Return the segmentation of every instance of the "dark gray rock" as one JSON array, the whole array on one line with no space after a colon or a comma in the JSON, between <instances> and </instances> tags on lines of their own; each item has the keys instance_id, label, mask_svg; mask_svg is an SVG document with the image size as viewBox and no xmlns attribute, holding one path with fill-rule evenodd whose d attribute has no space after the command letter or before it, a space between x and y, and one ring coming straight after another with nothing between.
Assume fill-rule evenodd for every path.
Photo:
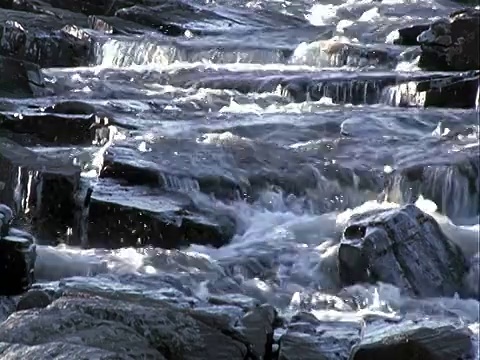
<instances>
[{"instance_id":1,"label":"dark gray rock","mask_svg":"<svg viewBox=\"0 0 480 360\"><path fill-rule=\"evenodd\" d=\"M108 125L112 125L117 123L106 117L101 117L97 115L97 111L93 106L80 102L69 101L56 104L47 108L31 109L21 112L10 111L0 112L0 131L3 131L5 136L15 140L23 145L61 146L76 145L84 145L88 146L94 144L102 145L108 140L109 136ZM22 141L21 137L28 139L28 142Z\"/></svg>"},{"instance_id":2,"label":"dark gray rock","mask_svg":"<svg viewBox=\"0 0 480 360\"><path fill-rule=\"evenodd\" d=\"M469 330L466 328L447 325L443 322L437 322L426 320L421 320L417 321L407 321L397 324L379 322L368 326L364 333L362 340L354 349L350 358L352 360L380 360L387 359L398 360L411 359L434 360L469 359L473 360L472 343Z\"/></svg>"},{"instance_id":3,"label":"dark gray rock","mask_svg":"<svg viewBox=\"0 0 480 360\"><path fill-rule=\"evenodd\" d=\"M10 228L11 223L13 219L13 213L11 209L7 206L3 204L0 204L0 238L8 235Z\"/></svg>"},{"instance_id":4,"label":"dark gray rock","mask_svg":"<svg viewBox=\"0 0 480 360\"><path fill-rule=\"evenodd\" d=\"M28 233L10 227L13 216L11 209L4 204L0 204L0 296L9 296L21 294L30 288L35 279L34 274L36 255L36 250L35 239Z\"/></svg>"},{"instance_id":5,"label":"dark gray rock","mask_svg":"<svg viewBox=\"0 0 480 360\"><path fill-rule=\"evenodd\" d=\"M89 44L62 31L63 26L74 23L78 26L88 27L87 16L76 14L57 9L40 13L34 13L11 10L1 10L0 15L0 55L10 56L18 59L32 62L44 67L67 66L79 66L88 64L90 48Z\"/></svg>"},{"instance_id":6,"label":"dark gray rock","mask_svg":"<svg viewBox=\"0 0 480 360\"><path fill-rule=\"evenodd\" d=\"M340 67L348 65L349 66L362 66L391 67L395 65L401 50L402 49L391 46L381 45L371 45L357 44L335 41L326 41L324 51L330 57L331 65Z\"/></svg>"},{"instance_id":7,"label":"dark gray rock","mask_svg":"<svg viewBox=\"0 0 480 360\"><path fill-rule=\"evenodd\" d=\"M480 52L478 44L480 43L480 10L476 10L468 7L467 9L455 12L451 14L450 18L439 20L431 24L430 28L418 36L418 42L421 44L422 52L419 63L420 67L426 70L453 71L480 70Z\"/></svg>"},{"instance_id":8,"label":"dark gray rock","mask_svg":"<svg viewBox=\"0 0 480 360\"><path fill-rule=\"evenodd\" d=\"M360 340L360 333L363 326L361 322L335 321L323 321L319 320L313 315L309 313L300 313L293 317L284 335L281 336L280 341L279 360L292 360L296 359L309 360L343 360L348 359L351 349Z\"/></svg>"},{"instance_id":9,"label":"dark gray rock","mask_svg":"<svg viewBox=\"0 0 480 360\"><path fill-rule=\"evenodd\" d=\"M462 290L462 280L467 270L466 261L460 249L445 236L436 221L413 205L407 205L400 208L358 215L350 220L345 229L338 252L339 276L344 285L350 285L363 282L382 282L394 284L408 293L424 297L443 296L451 296Z\"/></svg>"},{"instance_id":10,"label":"dark gray rock","mask_svg":"<svg viewBox=\"0 0 480 360\"><path fill-rule=\"evenodd\" d=\"M269 305L262 305L246 313L241 320L237 328L243 333L245 337L252 346L252 351L257 355L259 359L272 359L272 352L274 329L274 325L277 314L275 308Z\"/></svg>"},{"instance_id":11,"label":"dark gray rock","mask_svg":"<svg viewBox=\"0 0 480 360\"><path fill-rule=\"evenodd\" d=\"M393 39L393 43L398 45L407 46L415 46L419 45L417 38L421 33L429 29L430 25L428 24L421 24L417 25L413 25L403 28L397 30L397 36Z\"/></svg>"},{"instance_id":12,"label":"dark gray rock","mask_svg":"<svg viewBox=\"0 0 480 360\"><path fill-rule=\"evenodd\" d=\"M16 307L16 311L19 311L31 309L44 308L51 304L52 300L51 296L45 291L33 289L22 295L17 303Z\"/></svg>"},{"instance_id":13,"label":"dark gray rock","mask_svg":"<svg viewBox=\"0 0 480 360\"><path fill-rule=\"evenodd\" d=\"M78 188L80 179L80 169L68 163L36 153L21 146L14 142L4 138L0 138L0 166L2 170L0 174L0 201L11 207L14 211L18 221L32 226L39 236L47 240L57 241L68 236L72 229L76 229L76 192Z\"/></svg>"},{"instance_id":14,"label":"dark gray rock","mask_svg":"<svg viewBox=\"0 0 480 360\"><path fill-rule=\"evenodd\" d=\"M187 360L225 358L242 360L248 358L248 350L242 336L222 320L211 314L200 313L190 310L183 310L158 301L150 301L149 305L137 303L132 299L125 298L113 300L85 294L83 297L62 297L54 302L47 308L39 310L28 310L15 313L0 325L0 341L38 347L38 351L46 351L47 344L60 342L68 346L77 346L77 350L71 349L71 358L78 358L72 354L76 351L99 349L100 354L116 354L118 359L183 359ZM45 354L38 352L37 356L43 359Z\"/></svg>"},{"instance_id":15,"label":"dark gray rock","mask_svg":"<svg viewBox=\"0 0 480 360\"><path fill-rule=\"evenodd\" d=\"M134 360L133 357L123 354L108 351L96 348L68 343L64 343L62 340L57 342L52 342L39 345L35 345L31 346L17 343L16 344L0 342L0 353L2 357L6 359L10 358L14 359L35 360L41 357L42 359L53 358L59 360L77 359L80 360L89 360L93 359L100 360ZM143 359L149 359L164 360L165 358L157 355L157 357L146 357Z\"/></svg>"},{"instance_id":16,"label":"dark gray rock","mask_svg":"<svg viewBox=\"0 0 480 360\"><path fill-rule=\"evenodd\" d=\"M43 80L40 72L40 68L35 64L25 61L18 60L7 56L0 56L0 95L3 97L12 97L16 98L29 97L35 95L41 95L44 87ZM0 127L2 122L0 119Z\"/></svg>"},{"instance_id":17,"label":"dark gray rock","mask_svg":"<svg viewBox=\"0 0 480 360\"><path fill-rule=\"evenodd\" d=\"M211 245L217 247L224 245L231 239L235 232L235 223L233 218L204 210L197 209L189 197L185 194L168 192L150 187L142 186L125 186L120 183L102 179L89 191L85 203L88 207L88 246L115 248L127 246L145 246L149 245L165 248L177 248L189 245L193 243Z\"/></svg>"},{"instance_id":18,"label":"dark gray rock","mask_svg":"<svg viewBox=\"0 0 480 360\"><path fill-rule=\"evenodd\" d=\"M466 108L474 109L476 106L477 98L477 94L480 84L480 76L478 72L469 74L469 73L463 75L455 76L440 80L435 80L417 83L417 93L425 92L425 98L424 107Z\"/></svg>"}]
</instances>

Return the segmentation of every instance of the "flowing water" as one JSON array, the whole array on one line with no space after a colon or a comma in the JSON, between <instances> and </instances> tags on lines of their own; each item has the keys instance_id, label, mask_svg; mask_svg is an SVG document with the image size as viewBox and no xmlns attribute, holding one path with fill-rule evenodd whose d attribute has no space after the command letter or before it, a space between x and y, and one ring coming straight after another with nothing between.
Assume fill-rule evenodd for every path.
<instances>
[{"instance_id":1,"label":"flowing water","mask_svg":"<svg viewBox=\"0 0 480 360\"><path fill-rule=\"evenodd\" d=\"M248 2L232 0L205 1L201 12L178 11L175 15L187 30L182 36L172 37L156 34L96 36L92 67L44 70L52 96L30 100L46 106L61 99L80 99L102 107L121 123L137 127L113 144L112 151L123 146L148 153L153 143L162 145L160 155L188 173L210 172L226 178L238 178L250 167L262 178L281 179L246 202L241 196L227 200L204 193L194 177L164 174L165 186L187 193L196 204L236 217L237 232L230 244L217 249L196 245L180 250L144 249L86 250L65 246L38 248L37 278L49 286L97 287L109 291L139 292L151 297L202 303L209 294L243 294L274 304L285 317L299 309L311 310L319 317L358 318L374 313L389 317L407 313L423 317L440 316L462 320L478 330L479 302L469 298L412 299L401 295L394 286L383 284L345 288L341 292L364 300L361 307L352 311L339 304L327 312L320 304L323 295L337 290L335 253L344 222L354 213L380 207L394 207L408 200L408 189L400 176L389 187L389 202L378 202L384 195L383 182L390 172L416 165L434 164L420 191L425 198L416 202L423 210L434 215L450 238L461 246L468 257L478 252L478 197L469 192L469 180L454 166L461 156L478 157L478 110L421 108L421 99L411 98L407 107L397 95L399 90L389 78L402 77L414 80L426 75L416 67L418 50L390 44L394 31L409 24L419 24L450 13L459 6L449 1L416 0L358 1L327 0L320 3L304 0L256 0ZM327 52L336 40L359 45L370 54ZM222 147L246 154L241 169L234 167ZM478 293L478 266L470 275L466 285ZM478 187L478 164L474 185ZM161 206L163 198L151 200Z\"/></svg>"}]
</instances>

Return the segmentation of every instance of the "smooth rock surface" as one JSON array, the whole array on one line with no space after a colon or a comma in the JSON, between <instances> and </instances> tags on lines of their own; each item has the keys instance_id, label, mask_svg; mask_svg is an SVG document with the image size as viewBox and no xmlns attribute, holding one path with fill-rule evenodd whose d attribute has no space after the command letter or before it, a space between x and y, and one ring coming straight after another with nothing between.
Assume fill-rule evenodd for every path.
<instances>
[{"instance_id":1,"label":"smooth rock surface","mask_svg":"<svg viewBox=\"0 0 480 360\"><path fill-rule=\"evenodd\" d=\"M363 282L375 282L379 281L394 284L408 293L423 297L446 296L451 296L462 290L462 280L467 270L467 263L459 247L446 237L434 219L420 210L414 205L406 205L397 209L377 211L360 215L351 219L344 231L342 240L338 252L339 275L343 285L350 285Z\"/></svg>"}]
</instances>

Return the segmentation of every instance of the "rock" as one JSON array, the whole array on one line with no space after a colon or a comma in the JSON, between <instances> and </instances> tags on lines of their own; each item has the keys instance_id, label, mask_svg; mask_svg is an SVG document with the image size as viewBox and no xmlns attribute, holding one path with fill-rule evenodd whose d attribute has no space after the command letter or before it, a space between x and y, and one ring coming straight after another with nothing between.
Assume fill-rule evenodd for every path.
<instances>
[{"instance_id":1,"label":"rock","mask_svg":"<svg viewBox=\"0 0 480 360\"><path fill-rule=\"evenodd\" d=\"M215 13L203 10L189 4L176 1L168 1L159 6L151 7L136 5L116 11L115 16L123 19L138 23L145 26L149 26L169 36L180 36L184 35L186 30L194 30L189 28L188 23L197 20L203 20L209 17L218 19ZM193 33L197 34L201 31L192 31Z\"/></svg>"},{"instance_id":2,"label":"rock","mask_svg":"<svg viewBox=\"0 0 480 360\"><path fill-rule=\"evenodd\" d=\"M243 342L241 335L214 315L176 308L157 301L151 301L149 305L142 305L126 298L113 300L89 295L82 297L61 297L46 308L38 310L27 310L15 313L0 325L0 342L15 343L31 346L46 346L46 344L61 342L67 346L74 345L79 347L78 351L84 348L122 355L127 359L183 359L187 360L225 358L242 360L249 357L247 347Z\"/></svg>"},{"instance_id":3,"label":"rock","mask_svg":"<svg viewBox=\"0 0 480 360\"><path fill-rule=\"evenodd\" d=\"M393 106L408 107L412 106L419 107L466 108L472 109L476 107L478 86L480 85L478 72L469 72L467 73L455 73L449 76L399 84L389 88L387 93L388 98L385 99L388 104Z\"/></svg>"},{"instance_id":4,"label":"rock","mask_svg":"<svg viewBox=\"0 0 480 360\"><path fill-rule=\"evenodd\" d=\"M33 152L5 138L0 138L0 166L2 170L0 174L0 201L11 207L20 222L24 222L33 226L38 236L44 239L57 241L77 228L76 223L76 192L78 188L80 179L80 170L71 164Z\"/></svg>"},{"instance_id":5,"label":"rock","mask_svg":"<svg viewBox=\"0 0 480 360\"><path fill-rule=\"evenodd\" d=\"M421 45L422 53L419 61L419 65L422 69L436 71L457 71L480 70L480 51L478 45L480 42L480 10L469 8L451 14L450 18L439 20L431 24L430 28L422 33L418 37L418 41Z\"/></svg>"},{"instance_id":6,"label":"rock","mask_svg":"<svg viewBox=\"0 0 480 360\"><path fill-rule=\"evenodd\" d=\"M28 97L42 94L44 85L42 76L40 73L40 68L36 65L30 62L17 60L13 58L5 56L0 56L0 96L17 98Z\"/></svg>"},{"instance_id":7,"label":"rock","mask_svg":"<svg viewBox=\"0 0 480 360\"><path fill-rule=\"evenodd\" d=\"M457 76L453 76L445 79L420 82L417 85L417 93L425 92L425 98L424 107L464 108L469 108L474 109L477 105L477 94L480 84L480 73L476 72L477 73L466 74Z\"/></svg>"},{"instance_id":8,"label":"rock","mask_svg":"<svg viewBox=\"0 0 480 360\"><path fill-rule=\"evenodd\" d=\"M132 6L138 3L155 3L155 0L144 0L140 1L136 0L120 0L110 1L104 0L100 1L90 0L86 1L80 0L71 0L67 1L57 0L48 0L51 5L58 8L65 9L75 12L80 12L89 15L112 15L119 9Z\"/></svg>"},{"instance_id":9,"label":"rock","mask_svg":"<svg viewBox=\"0 0 480 360\"><path fill-rule=\"evenodd\" d=\"M13 213L11 209L7 206L3 204L0 204L0 238L8 235L10 228L11 223L13 219Z\"/></svg>"},{"instance_id":10,"label":"rock","mask_svg":"<svg viewBox=\"0 0 480 360\"><path fill-rule=\"evenodd\" d=\"M421 297L452 296L456 293L461 291L462 280L467 270L466 261L460 249L445 236L434 219L421 211L415 205L407 205L397 209L377 211L354 216L346 226L338 252L339 275L343 285L350 285L363 282L383 282L393 284L407 292Z\"/></svg>"},{"instance_id":11,"label":"rock","mask_svg":"<svg viewBox=\"0 0 480 360\"><path fill-rule=\"evenodd\" d=\"M318 319L313 315L309 313L298 313L292 320L285 333L280 339L279 360L290 360L294 359L311 360L341 360L348 359L352 346L359 341L362 324L358 322L340 321L322 321Z\"/></svg>"},{"instance_id":12,"label":"rock","mask_svg":"<svg viewBox=\"0 0 480 360\"><path fill-rule=\"evenodd\" d=\"M103 145L107 140L108 136L107 125L110 123L108 119L106 121L93 113L87 114L77 114L73 113L67 108L64 114L58 110L51 112L41 109L42 111L31 111L19 113L15 112L0 112L0 128L14 134L25 135L44 146L91 145L93 140L95 144Z\"/></svg>"},{"instance_id":13,"label":"rock","mask_svg":"<svg viewBox=\"0 0 480 360\"><path fill-rule=\"evenodd\" d=\"M235 232L235 224L233 219L210 212L196 209L194 205L188 197L179 193L168 193L161 190L143 186L125 186L110 180L104 180L97 183L91 190L86 201L88 208L88 246L115 248L129 246L137 247L150 245L165 248L176 248L195 243L219 247L228 243Z\"/></svg>"},{"instance_id":14,"label":"rock","mask_svg":"<svg viewBox=\"0 0 480 360\"><path fill-rule=\"evenodd\" d=\"M0 236L0 296L7 296L18 295L28 290L34 281L34 271L36 256L36 246L33 238L31 235L9 227L9 219L12 213L10 209L4 205L0 203L0 225L2 225L2 232Z\"/></svg>"},{"instance_id":15,"label":"rock","mask_svg":"<svg viewBox=\"0 0 480 360\"><path fill-rule=\"evenodd\" d=\"M16 311L19 311L31 309L44 308L51 304L52 300L49 294L42 290L30 290L20 298L16 306Z\"/></svg>"},{"instance_id":16,"label":"rock","mask_svg":"<svg viewBox=\"0 0 480 360\"><path fill-rule=\"evenodd\" d=\"M240 321L241 330L250 344L252 344L252 351L257 355L259 359L272 359L272 352L274 329L274 324L277 314L275 308L269 305L262 305L246 313Z\"/></svg>"},{"instance_id":17,"label":"rock","mask_svg":"<svg viewBox=\"0 0 480 360\"><path fill-rule=\"evenodd\" d=\"M417 40L417 37L423 32L429 29L430 25L424 24L417 25L413 25L403 28L397 30L394 35L391 39L393 44L405 46L415 46L420 45Z\"/></svg>"},{"instance_id":18,"label":"rock","mask_svg":"<svg viewBox=\"0 0 480 360\"><path fill-rule=\"evenodd\" d=\"M0 296L0 323L4 321L9 316L13 313L15 312L16 306L16 301L15 297L9 296Z\"/></svg>"},{"instance_id":19,"label":"rock","mask_svg":"<svg viewBox=\"0 0 480 360\"><path fill-rule=\"evenodd\" d=\"M88 43L70 35L61 30L64 26L74 22L78 26L88 27L87 16L66 12L59 9L60 13L48 12L40 14L11 10L1 10L0 15L0 36L1 40L0 49L0 55L12 56L17 59L29 61L42 67L69 66L80 66L88 64L90 48Z\"/></svg>"},{"instance_id":20,"label":"rock","mask_svg":"<svg viewBox=\"0 0 480 360\"><path fill-rule=\"evenodd\" d=\"M323 50L330 58L330 62L332 66L340 67L348 65L349 66L385 66L390 67L397 62L397 57L400 53L399 49L394 49L379 45L368 45L342 42L329 40L321 42L323 46Z\"/></svg>"},{"instance_id":21,"label":"rock","mask_svg":"<svg viewBox=\"0 0 480 360\"><path fill-rule=\"evenodd\" d=\"M127 355L116 353L95 348L67 343L60 340L57 342L52 342L39 345L34 345L30 346L16 343L16 344L0 342L0 352L3 358L8 359L16 359L31 360L53 358L60 360L74 359L83 360L89 360L93 359L100 360L133 360L133 358ZM164 360L165 358L157 355L157 357L144 358L147 359L153 359Z\"/></svg>"},{"instance_id":22,"label":"rock","mask_svg":"<svg viewBox=\"0 0 480 360\"><path fill-rule=\"evenodd\" d=\"M441 322L435 322L427 320L419 320L417 321L408 321L397 324L379 322L376 326L372 325L368 325L361 342L352 350L351 360L376 360L385 359L400 360L409 359L438 360L463 359L473 359L472 344L468 328L457 328L451 325L446 325Z\"/></svg>"}]
</instances>

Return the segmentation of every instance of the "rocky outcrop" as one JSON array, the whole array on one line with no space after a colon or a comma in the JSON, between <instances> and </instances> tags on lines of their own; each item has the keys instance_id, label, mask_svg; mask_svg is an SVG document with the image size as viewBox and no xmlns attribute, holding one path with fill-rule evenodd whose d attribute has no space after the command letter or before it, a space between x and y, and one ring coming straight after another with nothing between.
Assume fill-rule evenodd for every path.
<instances>
[{"instance_id":1,"label":"rocky outcrop","mask_svg":"<svg viewBox=\"0 0 480 360\"><path fill-rule=\"evenodd\" d=\"M89 27L86 16L56 9L48 10L38 13L1 9L0 14L0 55L11 56L19 60L25 60L37 64L42 67L63 66L79 66L89 64L89 44L62 31L63 26L73 23Z\"/></svg>"},{"instance_id":2,"label":"rocky outcrop","mask_svg":"<svg viewBox=\"0 0 480 360\"><path fill-rule=\"evenodd\" d=\"M421 47L421 55L419 61L419 65L422 69L434 71L466 71L477 70L476 73L459 76L453 76L446 81L439 82L422 83L418 85L418 92L425 92L425 106L468 108L474 108L477 103L478 94L480 87L480 78L478 72L480 68L480 54L479 50L480 36L480 10L469 8L452 13L449 19L441 19L431 24L429 28L418 35L417 40Z\"/></svg>"},{"instance_id":3,"label":"rocky outcrop","mask_svg":"<svg viewBox=\"0 0 480 360\"><path fill-rule=\"evenodd\" d=\"M4 204L0 204L0 296L10 296L20 294L28 290L34 281L34 269L36 257L36 250L35 239L30 234L12 227L13 213L11 209Z\"/></svg>"},{"instance_id":4,"label":"rocky outcrop","mask_svg":"<svg viewBox=\"0 0 480 360\"><path fill-rule=\"evenodd\" d=\"M466 359L473 359L474 357L469 331L465 328L448 325L441 321L418 320L420 321L405 321L398 324L379 322L368 326L361 341L354 349L350 358L352 360L379 360L384 359L401 360L414 358L429 360Z\"/></svg>"},{"instance_id":5,"label":"rocky outcrop","mask_svg":"<svg viewBox=\"0 0 480 360\"><path fill-rule=\"evenodd\" d=\"M439 20L430 25L430 28L418 36L418 40L421 45L422 50L422 54L420 58L419 66L427 70L450 71L457 71L480 70L480 52L478 44L480 43L480 10L470 9L458 11L451 14L450 18Z\"/></svg>"},{"instance_id":6,"label":"rocky outcrop","mask_svg":"<svg viewBox=\"0 0 480 360\"><path fill-rule=\"evenodd\" d=\"M257 359L264 356L264 349L258 349L261 354L255 355L252 351L252 346L244 335L233 327L220 316L198 310L180 309L163 302L152 300L147 303L137 302L134 298L126 296L114 299L86 294L62 296L46 308L26 310L15 313L0 325L0 341L4 343L4 351L24 351L26 355L36 353L37 358L45 358L54 347L67 353L73 358L85 359L89 356L98 356L98 358L133 359L204 359L208 358ZM242 322L244 332L252 334L257 330L260 337L263 329L257 321L251 323L246 319ZM28 356L21 358L34 359Z\"/></svg>"},{"instance_id":7,"label":"rocky outcrop","mask_svg":"<svg viewBox=\"0 0 480 360\"><path fill-rule=\"evenodd\" d=\"M434 219L421 211L415 205L407 205L402 208L363 214L352 218L344 231L342 240L338 252L338 262L340 278L344 285L349 285L362 282L382 282L394 284L410 294L423 297L446 296L452 296L462 290L462 282L467 270L467 263L460 249L445 236Z\"/></svg>"}]
</instances>

